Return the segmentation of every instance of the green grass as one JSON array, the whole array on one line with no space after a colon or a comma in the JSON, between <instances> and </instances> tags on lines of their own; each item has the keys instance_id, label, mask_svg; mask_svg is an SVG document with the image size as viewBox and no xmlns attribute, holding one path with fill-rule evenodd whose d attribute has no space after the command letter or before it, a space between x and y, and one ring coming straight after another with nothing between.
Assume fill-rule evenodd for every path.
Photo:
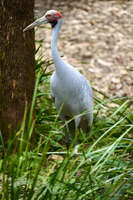
<instances>
[{"instance_id":1,"label":"green grass","mask_svg":"<svg viewBox=\"0 0 133 200\"><path fill-rule=\"evenodd\" d=\"M7 149L5 147L0 133L0 137L2 142L0 148L1 155L0 164L0 199L5 200L83 200L129 200L133 199L133 123L132 102L132 98L122 98L112 99L98 91L94 87L95 93L95 102L94 121L92 131L87 135L81 131L79 138L80 143L79 148L80 154L75 156L73 150L74 149L67 151L65 146L63 126L54 107L50 96L49 87L49 80L51 73L46 71L47 67L53 62L49 61L43 61L40 57L36 62L36 82L31 109L30 114L27 113L27 108L25 108L24 120L20 129L14 136L14 140L9 140ZM32 118L34 108L36 111L36 121ZM34 142L31 147L33 130L34 130ZM28 126L26 130L25 126L26 119L28 119Z\"/></svg>"}]
</instances>

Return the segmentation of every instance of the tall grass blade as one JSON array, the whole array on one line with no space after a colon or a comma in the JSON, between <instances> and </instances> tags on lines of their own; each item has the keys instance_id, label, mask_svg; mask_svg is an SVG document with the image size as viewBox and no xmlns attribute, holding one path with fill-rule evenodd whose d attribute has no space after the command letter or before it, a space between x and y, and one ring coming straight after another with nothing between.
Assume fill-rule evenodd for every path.
<instances>
[{"instance_id":1,"label":"tall grass blade","mask_svg":"<svg viewBox=\"0 0 133 200\"><path fill-rule=\"evenodd\" d=\"M32 122L33 118L34 113L33 115L35 103L37 94L37 91L40 79L42 73L41 69L37 74L37 78L36 79L34 91L33 95L32 102L29 115L29 118L27 131L29 132Z\"/></svg>"}]
</instances>

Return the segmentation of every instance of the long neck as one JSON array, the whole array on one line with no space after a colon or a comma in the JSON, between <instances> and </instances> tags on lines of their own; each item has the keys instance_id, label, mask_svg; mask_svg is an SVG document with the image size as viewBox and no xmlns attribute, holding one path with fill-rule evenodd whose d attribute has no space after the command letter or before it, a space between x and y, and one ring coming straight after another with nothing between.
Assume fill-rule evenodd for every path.
<instances>
[{"instance_id":1,"label":"long neck","mask_svg":"<svg viewBox=\"0 0 133 200\"><path fill-rule=\"evenodd\" d=\"M58 71L58 69L61 70L59 69L61 65L59 65L63 62L61 58L57 48L57 44L58 34L62 23L62 19L59 19L57 23L53 29L52 39L51 44L52 55L54 62L56 70Z\"/></svg>"}]
</instances>

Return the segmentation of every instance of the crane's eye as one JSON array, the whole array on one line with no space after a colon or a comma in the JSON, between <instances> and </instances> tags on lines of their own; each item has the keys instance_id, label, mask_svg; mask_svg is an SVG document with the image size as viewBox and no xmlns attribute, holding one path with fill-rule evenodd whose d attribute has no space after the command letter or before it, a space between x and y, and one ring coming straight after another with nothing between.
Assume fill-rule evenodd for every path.
<instances>
[{"instance_id":1,"label":"crane's eye","mask_svg":"<svg viewBox=\"0 0 133 200\"><path fill-rule=\"evenodd\" d=\"M56 19L58 18L58 15L56 15L52 16Z\"/></svg>"}]
</instances>

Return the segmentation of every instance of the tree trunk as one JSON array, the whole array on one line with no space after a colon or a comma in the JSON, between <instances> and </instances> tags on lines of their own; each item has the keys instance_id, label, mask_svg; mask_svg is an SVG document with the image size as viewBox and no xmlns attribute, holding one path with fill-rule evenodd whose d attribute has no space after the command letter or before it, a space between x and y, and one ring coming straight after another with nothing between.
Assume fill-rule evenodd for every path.
<instances>
[{"instance_id":1,"label":"tree trunk","mask_svg":"<svg viewBox=\"0 0 133 200\"><path fill-rule=\"evenodd\" d=\"M34 15L33 11L34 5L34 0L1 0L0 3L0 128L5 141L8 139L9 133L11 133L13 137L13 132L19 128L22 121L26 102L28 105L28 109L30 108L33 91L34 87L35 75L35 69L34 54L35 50L34 45L34 34L33 30L23 33L23 29L29 24L34 21Z\"/></svg>"}]
</instances>

